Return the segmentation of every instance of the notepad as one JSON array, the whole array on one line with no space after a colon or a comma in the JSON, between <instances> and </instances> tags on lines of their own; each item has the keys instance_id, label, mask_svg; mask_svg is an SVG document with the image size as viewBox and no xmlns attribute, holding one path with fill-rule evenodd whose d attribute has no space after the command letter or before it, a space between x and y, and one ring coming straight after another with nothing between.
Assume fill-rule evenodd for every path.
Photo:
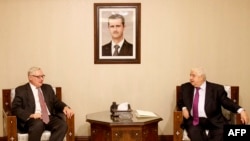
<instances>
[{"instance_id":1,"label":"notepad","mask_svg":"<svg viewBox=\"0 0 250 141\"><path fill-rule=\"evenodd\" d=\"M150 111L138 110L136 110L135 113L136 117L156 117L158 116L154 113Z\"/></svg>"}]
</instances>

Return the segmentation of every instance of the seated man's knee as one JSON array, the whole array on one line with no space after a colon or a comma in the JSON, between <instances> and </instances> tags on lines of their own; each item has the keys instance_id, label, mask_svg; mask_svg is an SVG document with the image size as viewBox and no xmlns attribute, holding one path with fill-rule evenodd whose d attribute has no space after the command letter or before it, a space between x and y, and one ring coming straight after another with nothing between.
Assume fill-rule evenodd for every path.
<instances>
[{"instance_id":1,"label":"seated man's knee","mask_svg":"<svg viewBox=\"0 0 250 141\"><path fill-rule=\"evenodd\" d=\"M61 119L60 118L60 122L58 122L58 124L54 127L56 128L66 132L68 128L67 122Z\"/></svg>"},{"instance_id":2,"label":"seated man's knee","mask_svg":"<svg viewBox=\"0 0 250 141\"><path fill-rule=\"evenodd\" d=\"M27 122L29 122L28 125L29 123L28 127L29 125L29 132L43 132L45 128L43 121L39 119L33 119Z\"/></svg>"}]
</instances>

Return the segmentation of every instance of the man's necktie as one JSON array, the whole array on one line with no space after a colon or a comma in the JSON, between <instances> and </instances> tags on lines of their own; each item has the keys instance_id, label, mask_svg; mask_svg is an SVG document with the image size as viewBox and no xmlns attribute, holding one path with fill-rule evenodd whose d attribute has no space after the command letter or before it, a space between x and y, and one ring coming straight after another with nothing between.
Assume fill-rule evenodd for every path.
<instances>
[{"instance_id":1,"label":"man's necktie","mask_svg":"<svg viewBox=\"0 0 250 141\"><path fill-rule=\"evenodd\" d=\"M113 56L118 56L118 49L120 48L119 45L116 45L114 46L115 50L113 54Z\"/></svg>"},{"instance_id":2,"label":"man's necktie","mask_svg":"<svg viewBox=\"0 0 250 141\"><path fill-rule=\"evenodd\" d=\"M198 106L199 98L199 89L201 88L197 87L196 90L196 91L193 102L193 125L197 125L199 122Z\"/></svg>"},{"instance_id":3,"label":"man's necktie","mask_svg":"<svg viewBox=\"0 0 250 141\"><path fill-rule=\"evenodd\" d=\"M44 97L40 88L38 88L38 92L39 100L41 108L41 112L42 116L41 114L43 122L46 124L49 122L49 118L46 104L44 98Z\"/></svg>"}]
</instances>

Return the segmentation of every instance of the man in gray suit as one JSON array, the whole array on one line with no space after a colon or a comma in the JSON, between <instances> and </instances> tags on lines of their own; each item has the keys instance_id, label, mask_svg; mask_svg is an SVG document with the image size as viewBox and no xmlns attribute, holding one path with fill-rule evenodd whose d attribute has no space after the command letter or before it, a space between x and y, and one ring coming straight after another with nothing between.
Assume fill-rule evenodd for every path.
<instances>
[{"instance_id":1,"label":"man in gray suit","mask_svg":"<svg viewBox=\"0 0 250 141\"><path fill-rule=\"evenodd\" d=\"M112 39L110 42L102 46L102 56L132 56L133 54L133 45L127 41L125 39L123 34L125 27L125 20L123 16L119 14L112 14L108 19L108 28L110 32ZM119 52L115 53L116 51L116 45L118 47L118 51Z\"/></svg>"},{"instance_id":2,"label":"man in gray suit","mask_svg":"<svg viewBox=\"0 0 250 141\"><path fill-rule=\"evenodd\" d=\"M63 141L68 128L66 123L65 118L71 118L74 113L66 104L58 99L57 98L53 89L51 85L47 84L43 84L44 78L45 76L41 68L37 67L31 67L28 72L28 78L29 82L23 85L19 86L15 89L15 95L14 99L12 103L12 113L17 116L17 123L18 129L22 132L27 132L29 136L28 137L28 141L40 141L42 133L45 129L51 131L50 141ZM42 114L42 111L46 111L46 114ZM39 101L43 98L43 102Z\"/></svg>"}]
</instances>

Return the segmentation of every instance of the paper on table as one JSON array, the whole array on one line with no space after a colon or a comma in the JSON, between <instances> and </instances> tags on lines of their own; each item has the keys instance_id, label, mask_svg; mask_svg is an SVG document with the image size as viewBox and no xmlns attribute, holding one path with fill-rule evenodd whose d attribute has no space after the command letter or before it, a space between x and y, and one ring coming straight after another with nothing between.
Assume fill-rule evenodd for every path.
<instances>
[{"instance_id":1,"label":"paper on table","mask_svg":"<svg viewBox=\"0 0 250 141\"><path fill-rule=\"evenodd\" d=\"M124 103L119 104L117 110L120 111L127 111L128 109L128 102L124 102Z\"/></svg>"},{"instance_id":2,"label":"paper on table","mask_svg":"<svg viewBox=\"0 0 250 141\"><path fill-rule=\"evenodd\" d=\"M137 117L156 117L158 116L154 113L149 111L140 110L136 110L136 112L135 113Z\"/></svg>"}]
</instances>

